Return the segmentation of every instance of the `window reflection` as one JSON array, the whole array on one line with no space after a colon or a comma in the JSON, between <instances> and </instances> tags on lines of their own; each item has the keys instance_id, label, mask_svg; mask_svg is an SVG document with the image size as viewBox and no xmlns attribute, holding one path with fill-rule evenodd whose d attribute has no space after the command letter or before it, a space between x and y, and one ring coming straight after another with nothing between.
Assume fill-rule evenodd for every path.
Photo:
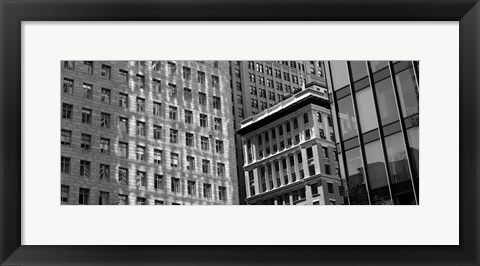
<instances>
[{"instance_id":1,"label":"window reflection","mask_svg":"<svg viewBox=\"0 0 480 266\"><path fill-rule=\"evenodd\" d=\"M418 113L418 109L419 93L418 88L415 81L415 77L414 72L412 67L408 69L403 71L397 74L396 75L396 81L399 92L399 94L403 116L406 117L410 116L410 115Z\"/></svg>"},{"instance_id":2,"label":"window reflection","mask_svg":"<svg viewBox=\"0 0 480 266\"><path fill-rule=\"evenodd\" d=\"M375 90L377 98L378 103L378 107L381 118L382 125L386 125L398 120L398 113L396 105L395 98L393 91L392 83L390 77L375 84Z\"/></svg>"},{"instance_id":3,"label":"window reflection","mask_svg":"<svg viewBox=\"0 0 480 266\"><path fill-rule=\"evenodd\" d=\"M354 81L358 80L367 76L367 69L366 62L364 61L351 61L350 63L352 75Z\"/></svg>"},{"instance_id":4,"label":"window reflection","mask_svg":"<svg viewBox=\"0 0 480 266\"><path fill-rule=\"evenodd\" d=\"M370 192L370 197L372 204L392 204L389 191L384 158L380 142L378 139L377 141L369 143L365 145L366 163L367 170L368 176L367 176Z\"/></svg>"},{"instance_id":5,"label":"window reflection","mask_svg":"<svg viewBox=\"0 0 480 266\"><path fill-rule=\"evenodd\" d=\"M341 131L344 141L357 135L357 127L356 120L351 99L351 96L348 96L338 101L338 119L340 123Z\"/></svg>"},{"instance_id":6,"label":"window reflection","mask_svg":"<svg viewBox=\"0 0 480 266\"><path fill-rule=\"evenodd\" d=\"M348 74L347 69L346 61L330 61L331 72L332 76L332 81L334 86L334 90L337 90L349 84Z\"/></svg>"},{"instance_id":7,"label":"window reflection","mask_svg":"<svg viewBox=\"0 0 480 266\"><path fill-rule=\"evenodd\" d=\"M347 182L350 201L350 204L354 205L369 204L366 188L364 181L364 171L360 154L359 147L354 149L350 150L345 153L348 172Z\"/></svg>"},{"instance_id":8,"label":"window reflection","mask_svg":"<svg viewBox=\"0 0 480 266\"><path fill-rule=\"evenodd\" d=\"M372 72L377 72L377 71L382 69L388 66L388 61L371 61L369 62Z\"/></svg>"},{"instance_id":9,"label":"window reflection","mask_svg":"<svg viewBox=\"0 0 480 266\"><path fill-rule=\"evenodd\" d=\"M413 179L417 196L417 200L419 197L419 146L419 127L415 127L408 130L407 131L408 138L410 149L410 154L412 158L411 165L412 163L413 173Z\"/></svg>"},{"instance_id":10,"label":"window reflection","mask_svg":"<svg viewBox=\"0 0 480 266\"><path fill-rule=\"evenodd\" d=\"M388 166L390 174L390 181L395 204L406 205L411 204L415 204L415 198L414 198L408 165L406 150L401 132L385 138L385 143L387 151L388 159Z\"/></svg>"},{"instance_id":11,"label":"window reflection","mask_svg":"<svg viewBox=\"0 0 480 266\"><path fill-rule=\"evenodd\" d=\"M371 87L369 87L357 92L356 95L359 116L361 128L362 133L367 132L373 129L378 127L377 120L375 112L373 97Z\"/></svg>"}]
</instances>

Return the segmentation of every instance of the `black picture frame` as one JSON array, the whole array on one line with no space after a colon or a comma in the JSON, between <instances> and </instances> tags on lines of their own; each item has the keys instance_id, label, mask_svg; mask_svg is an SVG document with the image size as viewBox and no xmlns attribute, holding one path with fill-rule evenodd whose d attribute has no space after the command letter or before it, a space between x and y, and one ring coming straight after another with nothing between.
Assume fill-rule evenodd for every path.
<instances>
[{"instance_id":1,"label":"black picture frame","mask_svg":"<svg viewBox=\"0 0 480 266\"><path fill-rule=\"evenodd\" d=\"M370 265L401 264L416 265L479 265L479 175L478 171L479 137L479 93L480 5L477 0L284 0L275 1L263 0L140 0L97 0L0 0L1 29L0 34L1 43L0 66L1 75L0 106L0 172L1 205L0 212L0 265L183 265L304 265L308 264L329 265ZM21 246L21 239L21 59L21 21L147 21L151 20L184 21L229 21L233 20L278 21L459 21L460 31L460 170L460 245L456 246Z\"/></svg>"}]
</instances>

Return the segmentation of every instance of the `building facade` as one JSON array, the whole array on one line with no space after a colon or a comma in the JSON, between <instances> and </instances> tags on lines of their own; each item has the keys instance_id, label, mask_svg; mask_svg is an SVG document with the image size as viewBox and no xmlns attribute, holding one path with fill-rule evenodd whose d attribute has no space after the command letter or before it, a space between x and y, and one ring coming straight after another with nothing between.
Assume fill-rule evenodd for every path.
<instances>
[{"instance_id":1,"label":"building facade","mask_svg":"<svg viewBox=\"0 0 480 266\"><path fill-rule=\"evenodd\" d=\"M265 110L242 121L241 127L237 132L242 138L244 156L246 159L243 166L244 174L246 178L246 200L248 204L265 205L330 205L343 204L343 187L338 172L338 164L336 158L335 144L329 136L333 136L333 127L327 88L312 84L308 88L297 92L281 102Z\"/></svg>"},{"instance_id":2,"label":"building facade","mask_svg":"<svg viewBox=\"0 0 480 266\"><path fill-rule=\"evenodd\" d=\"M163 205L239 204L235 155L233 120L230 111L232 107L229 69L228 61L63 61L61 68L61 193L61 204L96 204Z\"/></svg>"},{"instance_id":3,"label":"building facade","mask_svg":"<svg viewBox=\"0 0 480 266\"><path fill-rule=\"evenodd\" d=\"M328 85L331 90L332 109L334 113L338 156L342 176L345 180L349 204L396 204L400 205L419 204L419 64L415 61L331 61L326 63Z\"/></svg>"},{"instance_id":4,"label":"building facade","mask_svg":"<svg viewBox=\"0 0 480 266\"><path fill-rule=\"evenodd\" d=\"M240 122L248 117L255 115L283 100L285 96L290 95L301 88L307 83L313 82L320 85L324 86L325 82L325 73L323 61L230 61L231 86L232 90L233 112L235 122L234 125L236 130L240 129ZM239 181L240 204L245 204L246 191L243 168L245 160L243 152L241 148L237 148L236 153L238 177ZM235 139L236 147L242 147L240 136L237 135Z\"/></svg>"}]
</instances>

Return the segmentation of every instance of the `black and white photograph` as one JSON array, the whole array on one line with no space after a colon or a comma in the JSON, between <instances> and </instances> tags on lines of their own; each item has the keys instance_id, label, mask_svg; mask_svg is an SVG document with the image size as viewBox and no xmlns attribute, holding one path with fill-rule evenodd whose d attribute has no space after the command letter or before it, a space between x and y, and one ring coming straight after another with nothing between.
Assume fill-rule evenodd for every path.
<instances>
[{"instance_id":1,"label":"black and white photograph","mask_svg":"<svg viewBox=\"0 0 480 266\"><path fill-rule=\"evenodd\" d=\"M61 205L419 205L419 61L187 61L61 61Z\"/></svg>"}]
</instances>

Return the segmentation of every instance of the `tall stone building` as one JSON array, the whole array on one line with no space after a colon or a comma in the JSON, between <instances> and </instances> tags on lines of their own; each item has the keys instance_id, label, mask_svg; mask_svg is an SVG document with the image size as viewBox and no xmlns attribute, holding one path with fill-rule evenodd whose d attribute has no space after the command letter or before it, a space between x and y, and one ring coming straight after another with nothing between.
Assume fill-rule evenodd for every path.
<instances>
[{"instance_id":1,"label":"tall stone building","mask_svg":"<svg viewBox=\"0 0 480 266\"><path fill-rule=\"evenodd\" d=\"M235 155L233 119L231 113L232 107L229 68L228 61L62 61L61 66L61 204L137 204L141 205L166 204L172 205L209 204L239 204Z\"/></svg>"},{"instance_id":2,"label":"tall stone building","mask_svg":"<svg viewBox=\"0 0 480 266\"><path fill-rule=\"evenodd\" d=\"M325 86L325 76L324 65L322 61L231 61L230 66L232 97L233 103L234 125L236 130L240 129L240 122L248 117L255 115L283 100L285 96L291 95L307 83L314 83ZM244 179L245 179L243 168L245 160L240 137L237 134L235 141L237 149L236 154L238 176L239 182L240 204L245 204L246 191Z\"/></svg>"},{"instance_id":3,"label":"tall stone building","mask_svg":"<svg viewBox=\"0 0 480 266\"><path fill-rule=\"evenodd\" d=\"M339 173L334 140L326 136L333 136L333 127L330 110L330 102L326 88L312 83L305 89L298 91L288 98L265 110L242 121L241 127L237 132L242 138L244 156L246 160L243 167L246 179L247 195L246 200L248 204L266 205L331 205L344 204L343 197L343 188Z\"/></svg>"}]
</instances>

